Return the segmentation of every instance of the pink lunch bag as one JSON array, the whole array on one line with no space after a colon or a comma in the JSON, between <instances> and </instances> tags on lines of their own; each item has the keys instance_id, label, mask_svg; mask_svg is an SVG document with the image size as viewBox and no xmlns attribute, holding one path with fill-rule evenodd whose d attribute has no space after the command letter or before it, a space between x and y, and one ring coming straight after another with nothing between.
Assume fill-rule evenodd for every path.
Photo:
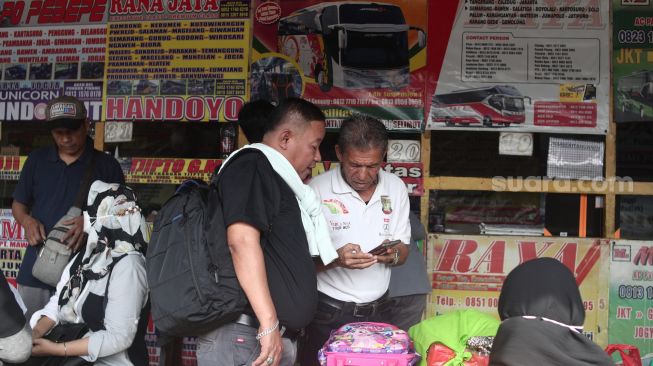
<instances>
[{"instance_id":1,"label":"pink lunch bag","mask_svg":"<svg viewBox=\"0 0 653 366\"><path fill-rule=\"evenodd\" d=\"M332 332L330 337L322 348L318 351L318 356L321 366L411 366L417 363L421 357L414 350L412 342L406 332L391 324L368 322L348 323Z\"/></svg>"}]
</instances>

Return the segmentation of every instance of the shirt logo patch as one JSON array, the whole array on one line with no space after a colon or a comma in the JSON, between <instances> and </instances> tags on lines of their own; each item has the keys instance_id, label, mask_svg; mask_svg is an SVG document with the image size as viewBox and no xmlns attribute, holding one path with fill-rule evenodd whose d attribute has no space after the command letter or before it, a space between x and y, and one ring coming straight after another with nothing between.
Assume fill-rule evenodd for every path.
<instances>
[{"instance_id":1,"label":"shirt logo patch","mask_svg":"<svg viewBox=\"0 0 653 366\"><path fill-rule=\"evenodd\" d=\"M323 205L328 209L331 214L348 214L349 212L345 205L340 201L336 199L327 199L323 200Z\"/></svg>"},{"instance_id":2,"label":"shirt logo patch","mask_svg":"<svg viewBox=\"0 0 653 366\"><path fill-rule=\"evenodd\" d=\"M382 207L382 211L384 214L388 214L392 213L392 205L391 200L389 196L382 195L381 198Z\"/></svg>"}]
</instances>

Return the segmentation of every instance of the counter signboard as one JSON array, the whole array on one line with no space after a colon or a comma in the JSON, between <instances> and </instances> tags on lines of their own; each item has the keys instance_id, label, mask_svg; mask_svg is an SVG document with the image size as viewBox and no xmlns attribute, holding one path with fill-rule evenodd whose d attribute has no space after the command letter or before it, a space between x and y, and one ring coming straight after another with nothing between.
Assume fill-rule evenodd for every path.
<instances>
[{"instance_id":1,"label":"counter signboard","mask_svg":"<svg viewBox=\"0 0 653 366\"><path fill-rule=\"evenodd\" d=\"M455 310L472 308L498 317L498 299L504 279L513 268L526 261L540 257L552 257L566 265L574 274L580 290L586 313L584 328L584 333L601 346L605 346L608 342L607 325L609 272L601 269L607 268L608 256L608 240L599 239L504 236L481 236L446 234L430 234L427 255L427 270L432 279L433 289L430 302L427 306L427 317Z\"/></svg>"},{"instance_id":2,"label":"counter signboard","mask_svg":"<svg viewBox=\"0 0 653 366\"><path fill-rule=\"evenodd\" d=\"M609 307L609 343L627 344L637 346L643 359L641 364L648 364L653 358L653 272L651 268L653 264L653 243L646 241L617 240L610 243L611 256L610 260Z\"/></svg>"}]
</instances>

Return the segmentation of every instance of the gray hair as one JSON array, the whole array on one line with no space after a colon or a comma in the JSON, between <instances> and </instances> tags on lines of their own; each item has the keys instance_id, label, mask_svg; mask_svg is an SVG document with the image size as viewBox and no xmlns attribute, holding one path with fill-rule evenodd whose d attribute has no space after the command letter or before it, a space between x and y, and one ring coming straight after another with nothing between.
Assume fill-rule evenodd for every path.
<instances>
[{"instance_id":1,"label":"gray hair","mask_svg":"<svg viewBox=\"0 0 653 366\"><path fill-rule=\"evenodd\" d=\"M376 118L362 114L352 114L343 121L339 131L338 142L340 150L344 152L349 149L364 150L368 150L374 148L380 148L385 154L388 144L388 133L384 124Z\"/></svg>"}]
</instances>

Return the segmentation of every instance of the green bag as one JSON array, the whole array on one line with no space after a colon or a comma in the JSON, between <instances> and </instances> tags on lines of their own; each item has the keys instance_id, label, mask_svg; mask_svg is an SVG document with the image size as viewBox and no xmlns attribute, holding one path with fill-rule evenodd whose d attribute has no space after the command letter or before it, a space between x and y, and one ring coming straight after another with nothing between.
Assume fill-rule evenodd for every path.
<instances>
[{"instance_id":1,"label":"green bag","mask_svg":"<svg viewBox=\"0 0 653 366\"><path fill-rule=\"evenodd\" d=\"M426 359L426 353L430 345L435 342L439 342L445 345L454 351L456 355L446 366L455 366L462 365L463 361L468 360L471 356L470 352L465 352L466 343L469 338L475 336L495 336L501 321L489 315L475 310L460 310L426 319L410 328L409 334L414 343L415 349L422 357L418 366L427 366Z\"/></svg>"}]
</instances>

